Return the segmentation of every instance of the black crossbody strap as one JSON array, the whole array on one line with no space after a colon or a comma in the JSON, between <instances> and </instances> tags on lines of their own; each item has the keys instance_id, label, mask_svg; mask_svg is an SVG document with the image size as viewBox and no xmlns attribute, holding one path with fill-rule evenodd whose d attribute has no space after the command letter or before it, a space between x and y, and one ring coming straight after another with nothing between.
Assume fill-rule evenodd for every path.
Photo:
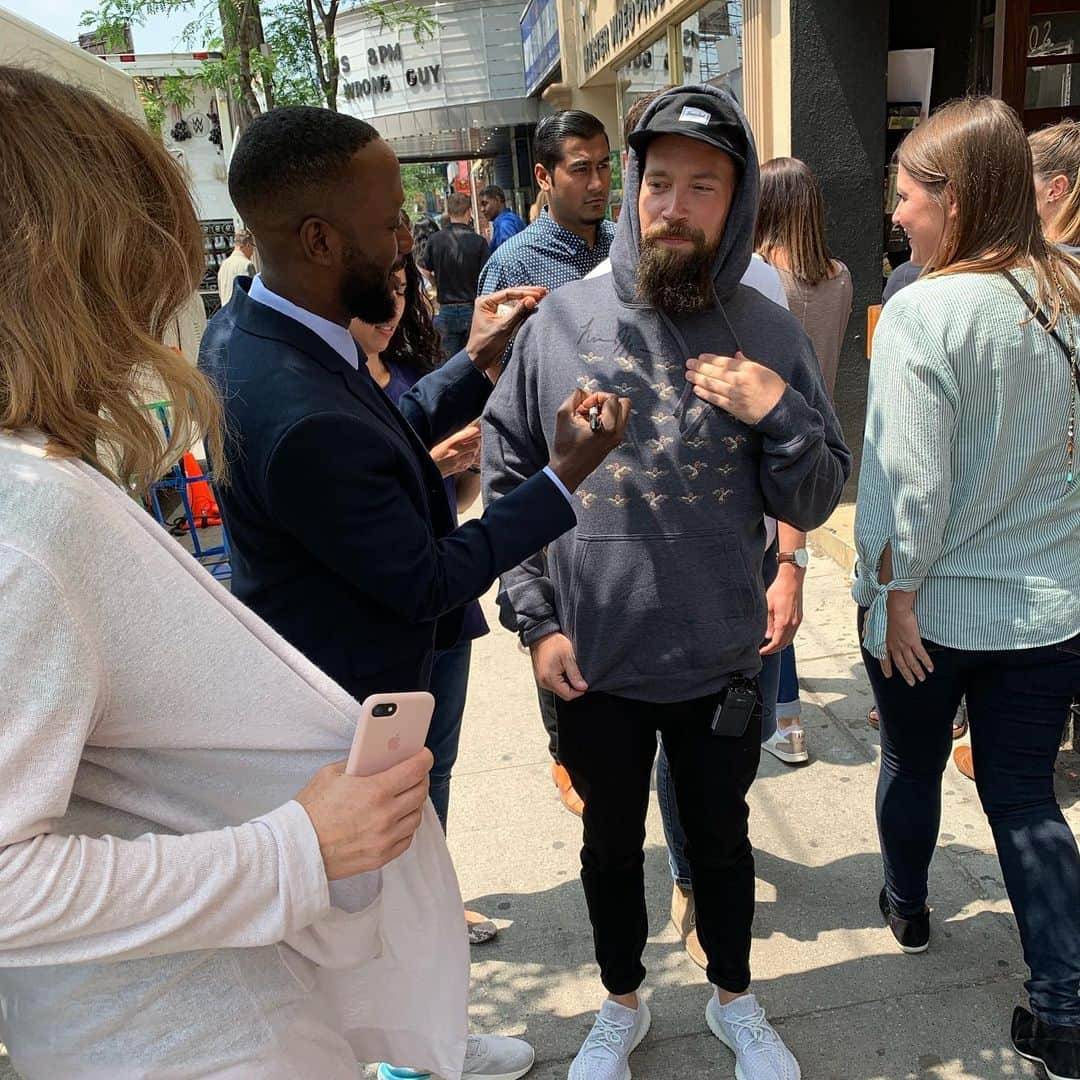
<instances>
[{"instance_id":1,"label":"black crossbody strap","mask_svg":"<svg viewBox=\"0 0 1080 1080\"><path fill-rule=\"evenodd\" d=\"M1025 288L1021 285L1010 271L1004 269L1003 275L1011 284L1033 316L1047 333L1054 339L1070 364L1071 370L1078 389L1080 391L1080 370L1073 360L1073 354L1058 334L1056 328L1051 327L1051 320Z\"/></svg>"}]
</instances>

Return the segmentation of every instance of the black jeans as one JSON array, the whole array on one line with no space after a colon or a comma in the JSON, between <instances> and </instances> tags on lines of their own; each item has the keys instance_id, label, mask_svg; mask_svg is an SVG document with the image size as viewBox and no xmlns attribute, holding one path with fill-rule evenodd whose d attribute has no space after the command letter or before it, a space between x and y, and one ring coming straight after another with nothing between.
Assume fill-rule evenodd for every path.
<instances>
[{"instance_id":1,"label":"black jeans","mask_svg":"<svg viewBox=\"0 0 1080 1080\"><path fill-rule=\"evenodd\" d=\"M909 688L898 672L886 680L879 662L863 650L863 657L879 710L882 753L877 796L877 814L889 903L900 915L920 912L927 899L927 873L937 840L941 815L941 780L952 746L951 725L962 696L966 695L977 791L992 830L1005 883L1017 920L1030 979L1026 984L1033 1012L1045 1023L1080 1026L1080 853L1054 795L1054 765L1072 695L1080 686L1080 638L1060 645L1013 651L963 651L924 642L935 668L925 681Z\"/></svg>"},{"instance_id":2,"label":"black jeans","mask_svg":"<svg viewBox=\"0 0 1080 1080\"><path fill-rule=\"evenodd\" d=\"M638 988L646 975L641 959L648 935L644 885L645 823L658 730L663 739L684 831L696 904L699 938L709 960L707 974L712 984L736 994L750 985L749 963L755 884L753 852L749 840L746 795L756 774L760 752L760 725L752 720L740 738L715 737L709 728L719 695L674 704L655 704L590 692L569 703L557 700L559 757L584 801L582 875L602 982L611 994L629 994Z\"/></svg>"}]
</instances>

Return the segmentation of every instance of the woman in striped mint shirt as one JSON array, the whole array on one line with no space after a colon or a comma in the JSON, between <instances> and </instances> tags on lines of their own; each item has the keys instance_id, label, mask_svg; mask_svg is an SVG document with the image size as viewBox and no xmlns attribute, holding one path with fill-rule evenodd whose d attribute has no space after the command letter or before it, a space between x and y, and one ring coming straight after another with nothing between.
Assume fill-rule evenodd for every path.
<instances>
[{"instance_id":1,"label":"woman in striped mint shirt","mask_svg":"<svg viewBox=\"0 0 1080 1080\"><path fill-rule=\"evenodd\" d=\"M1031 975L1027 985L1031 1008L1014 1012L1012 1038L1018 1053L1044 1064L1050 1077L1080 1079L1080 853L1052 791L1054 762L1071 695L1080 685L1080 494L1074 450L1077 403L1076 345L1080 330L1080 264L1043 238L1036 209L1030 149L1016 114L999 100L969 99L948 105L910 135L900 150L898 223L909 232L913 259L927 270L888 305L875 335L856 528L859 559L855 588L865 664L881 714L882 760L876 807L886 875L881 910L904 951L921 953L930 943L927 877L940 823L941 779L951 745L951 723L961 696L967 696L978 795L988 816ZM1040 318L1032 317L1022 293L1034 298Z\"/></svg>"}]
</instances>

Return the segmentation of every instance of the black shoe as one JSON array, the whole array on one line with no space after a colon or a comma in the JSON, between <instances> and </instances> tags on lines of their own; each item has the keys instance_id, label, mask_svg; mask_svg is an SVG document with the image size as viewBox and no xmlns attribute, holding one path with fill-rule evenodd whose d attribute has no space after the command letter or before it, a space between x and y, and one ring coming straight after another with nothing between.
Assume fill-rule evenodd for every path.
<instances>
[{"instance_id":1,"label":"black shoe","mask_svg":"<svg viewBox=\"0 0 1080 1080\"><path fill-rule=\"evenodd\" d=\"M1014 1050L1023 1058L1042 1064L1050 1080L1080 1080L1080 1026L1057 1026L1045 1024L1035 1017L1028 1009L1016 1007L1012 1018L1011 1039Z\"/></svg>"},{"instance_id":2,"label":"black shoe","mask_svg":"<svg viewBox=\"0 0 1080 1080\"><path fill-rule=\"evenodd\" d=\"M890 909L885 888L883 887L879 896L879 905L882 915L904 953L911 954L919 954L928 950L930 938L930 910L927 906L916 916L906 917L894 914Z\"/></svg>"}]
</instances>

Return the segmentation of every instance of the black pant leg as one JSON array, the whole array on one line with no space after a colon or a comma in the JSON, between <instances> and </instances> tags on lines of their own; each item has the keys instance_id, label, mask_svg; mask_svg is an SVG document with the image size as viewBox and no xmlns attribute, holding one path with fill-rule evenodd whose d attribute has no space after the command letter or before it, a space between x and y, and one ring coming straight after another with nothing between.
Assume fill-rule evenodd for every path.
<instances>
[{"instance_id":1,"label":"black pant leg","mask_svg":"<svg viewBox=\"0 0 1080 1080\"><path fill-rule=\"evenodd\" d=\"M752 718L743 736L735 738L712 735L710 724L719 698L712 696L668 707L660 715L660 729L674 782L679 813L686 835L686 845L696 905L698 935L708 959L707 973L711 983L731 993L742 993L750 984L750 956L755 887L754 859L748 831L749 808L745 799L757 772L760 755L760 723Z\"/></svg>"},{"instance_id":2,"label":"black pant leg","mask_svg":"<svg viewBox=\"0 0 1080 1080\"><path fill-rule=\"evenodd\" d=\"M645 820L649 801L651 772L657 744L651 705L592 692L569 703L556 698L560 757L584 803L582 863L582 878L603 985L613 995L635 992L646 975L641 959L648 935L644 885Z\"/></svg>"}]
</instances>

